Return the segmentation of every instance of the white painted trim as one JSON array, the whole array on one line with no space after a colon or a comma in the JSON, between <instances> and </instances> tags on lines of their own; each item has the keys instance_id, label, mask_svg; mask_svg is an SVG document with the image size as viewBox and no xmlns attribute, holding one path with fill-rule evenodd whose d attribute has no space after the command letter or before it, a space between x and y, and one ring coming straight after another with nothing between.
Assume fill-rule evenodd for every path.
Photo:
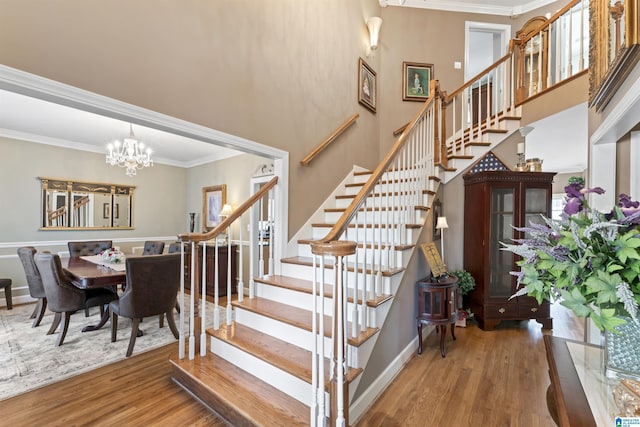
<instances>
[{"instance_id":1,"label":"white painted trim","mask_svg":"<svg viewBox=\"0 0 640 427\"><path fill-rule=\"evenodd\" d=\"M79 109L156 129L213 144L223 146L244 152L276 159L285 157L289 154L282 150L186 121L87 91L35 75L0 64L0 88L10 91Z\"/></svg>"},{"instance_id":2,"label":"white painted trim","mask_svg":"<svg viewBox=\"0 0 640 427\"><path fill-rule=\"evenodd\" d=\"M47 240L39 241L7 242L0 242L0 249L20 248L26 246L43 247L62 246L66 246L69 241L73 241L73 239L60 241L58 240L45 241ZM174 235L170 236L142 237L116 238L110 239L115 243L121 243L136 242L150 240L168 241L173 240L178 241L177 236ZM97 240L104 240L104 236L100 237L89 237L81 239L82 241Z\"/></svg>"},{"instance_id":3,"label":"white painted trim","mask_svg":"<svg viewBox=\"0 0 640 427\"><path fill-rule=\"evenodd\" d=\"M398 355L376 379L349 407L349 415L351 424L355 425L358 420L369 408L414 355L418 347L418 337L416 336Z\"/></svg>"},{"instance_id":4,"label":"white painted trim","mask_svg":"<svg viewBox=\"0 0 640 427\"><path fill-rule=\"evenodd\" d=\"M467 75L469 67L468 68L469 58L469 35L472 30L495 33L501 33L501 56L506 54L510 38L511 38L511 25L505 24L500 24L481 22L469 21L465 21L465 35L464 58L464 68L465 82L474 76ZM494 63L498 58L494 58Z\"/></svg>"},{"instance_id":5,"label":"white painted trim","mask_svg":"<svg viewBox=\"0 0 640 427\"><path fill-rule=\"evenodd\" d=\"M634 201L640 197L640 168L638 167L640 164L640 132L636 131L630 133L630 195Z\"/></svg>"},{"instance_id":6,"label":"white painted trim","mask_svg":"<svg viewBox=\"0 0 640 427\"><path fill-rule=\"evenodd\" d=\"M611 140L617 141L634 127L638 122L638 117L640 117L640 78L625 92L623 97L615 105L597 129L592 134L590 138L590 143L593 144L605 143Z\"/></svg>"},{"instance_id":7,"label":"white painted trim","mask_svg":"<svg viewBox=\"0 0 640 427\"><path fill-rule=\"evenodd\" d=\"M490 5L485 3L458 1L440 0L400 0L394 3L384 2L390 6L399 6L460 12L497 15L504 16L516 16L525 13L554 2L556 0L533 0L523 5L507 6Z\"/></svg>"}]
</instances>

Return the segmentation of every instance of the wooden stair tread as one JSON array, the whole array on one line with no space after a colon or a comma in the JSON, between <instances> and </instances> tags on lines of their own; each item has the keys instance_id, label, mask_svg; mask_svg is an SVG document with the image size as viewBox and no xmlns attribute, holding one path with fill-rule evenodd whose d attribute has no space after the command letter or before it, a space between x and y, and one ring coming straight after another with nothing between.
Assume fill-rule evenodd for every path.
<instances>
[{"instance_id":1,"label":"wooden stair tread","mask_svg":"<svg viewBox=\"0 0 640 427\"><path fill-rule=\"evenodd\" d=\"M207 334L246 352L310 384L312 380L312 373L311 369L312 355L310 351L260 332L246 326L235 323L230 326L223 325L217 331L213 329L207 329ZM363 369L348 368L346 373L346 381L351 382L361 373ZM329 359L325 357L325 387L329 384L330 363Z\"/></svg>"},{"instance_id":2,"label":"wooden stair tread","mask_svg":"<svg viewBox=\"0 0 640 427\"><path fill-rule=\"evenodd\" d=\"M409 249L411 249L416 245L405 244L407 245L396 245L395 248L396 251L405 251ZM309 245L316 240L310 239L298 239L298 244L305 245ZM358 248L363 248L364 246L362 243L358 243ZM388 246L384 243L383 242L382 247L382 248L386 248ZM420 208L425 210L429 210L429 208L425 207L420 207ZM367 243L367 248L369 248L373 246L369 243ZM376 243L373 247L378 248L379 245Z\"/></svg>"},{"instance_id":3,"label":"wooden stair tread","mask_svg":"<svg viewBox=\"0 0 640 427\"><path fill-rule=\"evenodd\" d=\"M311 225L312 227L327 228L332 228L336 223L312 223ZM377 223L375 224L367 224L365 228L387 228L387 223ZM405 224L404 226L409 229L415 229L420 228L423 226L420 224ZM348 224L348 228L356 228L355 224ZM362 224L358 224L358 228L362 228Z\"/></svg>"},{"instance_id":4,"label":"wooden stair tread","mask_svg":"<svg viewBox=\"0 0 640 427\"><path fill-rule=\"evenodd\" d=\"M299 328L310 332L312 329L312 318L310 310L301 309L296 307L259 297L246 298L242 301L232 301L234 307L247 310ZM379 331L379 328L368 328L362 331L358 337L349 337L347 342L351 345L357 347ZM324 315L324 336L331 336L332 317ZM351 322L348 322L347 330L351 330Z\"/></svg>"},{"instance_id":5,"label":"wooden stair tread","mask_svg":"<svg viewBox=\"0 0 640 427\"><path fill-rule=\"evenodd\" d=\"M291 264L295 264L307 266L313 266L313 259L310 257L295 256L281 259L281 262ZM393 268L386 270L382 270L382 276L389 277L404 271L404 268ZM354 263L347 263L347 270L353 272L354 270ZM333 269L333 265L329 263L325 263L325 269ZM358 266L358 272L362 272L361 266ZM368 268L366 270L369 274L372 271Z\"/></svg>"},{"instance_id":6,"label":"wooden stair tread","mask_svg":"<svg viewBox=\"0 0 640 427\"><path fill-rule=\"evenodd\" d=\"M287 276L277 275L268 275L266 276L253 278L255 282L264 283L270 285L305 293L312 294L313 284L311 281ZM371 307L376 307L391 299L392 295L385 294L377 296L374 300L367 299L366 304ZM333 294L333 285L329 284L324 284L324 296L330 298ZM354 302L354 292L349 288L347 297L349 302ZM358 304L362 304L362 291L358 291Z\"/></svg>"},{"instance_id":7,"label":"wooden stair tread","mask_svg":"<svg viewBox=\"0 0 640 427\"><path fill-rule=\"evenodd\" d=\"M203 357L198 355L192 361L187 358L180 360L177 356L173 356L169 359L173 366L173 379L195 395L218 414L233 425L304 426L309 426L309 407L232 364L222 358L211 353Z\"/></svg>"}]
</instances>

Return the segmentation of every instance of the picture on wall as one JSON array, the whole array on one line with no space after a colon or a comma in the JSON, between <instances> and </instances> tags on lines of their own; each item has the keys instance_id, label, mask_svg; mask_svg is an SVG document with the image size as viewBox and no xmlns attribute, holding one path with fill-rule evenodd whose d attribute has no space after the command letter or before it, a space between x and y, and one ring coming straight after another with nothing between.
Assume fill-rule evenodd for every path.
<instances>
[{"instance_id":1,"label":"picture on wall","mask_svg":"<svg viewBox=\"0 0 640 427\"><path fill-rule=\"evenodd\" d=\"M424 101L429 97L430 91L430 82L433 78L433 64L409 62L403 62L403 101Z\"/></svg>"},{"instance_id":2,"label":"picture on wall","mask_svg":"<svg viewBox=\"0 0 640 427\"><path fill-rule=\"evenodd\" d=\"M370 110L375 113L376 109L377 96L376 93L377 89L376 72L361 58L359 58L358 98L358 102Z\"/></svg>"},{"instance_id":3,"label":"picture on wall","mask_svg":"<svg viewBox=\"0 0 640 427\"><path fill-rule=\"evenodd\" d=\"M221 221L220 214L226 202L226 185L222 184L203 188L203 216L202 214L204 231L208 231L216 227Z\"/></svg>"}]
</instances>

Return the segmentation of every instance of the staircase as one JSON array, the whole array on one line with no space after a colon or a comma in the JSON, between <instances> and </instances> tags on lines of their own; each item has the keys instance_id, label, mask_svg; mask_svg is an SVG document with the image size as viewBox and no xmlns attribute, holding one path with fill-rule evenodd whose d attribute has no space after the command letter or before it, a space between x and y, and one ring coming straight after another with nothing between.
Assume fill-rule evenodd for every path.
<instances>
[{"instance_id":1,"label":"staircase","mask_svg":"<svg viewBox=\"0 0 640 427\"><path fill-rule=\"evenodd\" d=\"M233 425L309 425L310 413L309 399L312 394L312 296L313 260L309 243L326 235L370 176L370 171L353 172L344 181L341 192L324 207L324 223L308 224L309 239L298 239L296 255L281 260L281 274L253 278L256 283L255 297L232 302L235 319L231 326L222 325L218 330L207 329L211 351L192 360L173 358L174 380ZM348 338L348 367L346 377L351 392L350 400L373 349L379 331L383 324L420 231L426 220L428 209L440 181L434 177L430 182L432 187L423 190L423 204L415 207L416 221L407 225L408 242L394 248L393 264L386 263L380 272L382 290L372 299L365 300L369 325ZM348 275L360 274L370 266L373 246L385 247L385 243L372 243L374 234L385 234L374 222L382 217L398 215L401 211L395 205L381 209L372 207L361 210L370 225L365 232L360 231L357 243L360 263L348 262ZM325 283L323 293L325 300L324 331L328 341L331 332L333 284ZM347 296L349 306L363 303L362 290L357 295L351 290ZM330 352L324 358L327 388L329 383ZM382 187L376 191L385 195L382 189L394 177L385 177ZM347 330L353 330L352 318L348 318ZM327 265L326 270L332 270L333 266ZM354 233L350 233L348 239L354 238Z\"/></svg>"},{"instance_id":2,"label":"staircase","mask_svg":"<svg viewBox=\"0 0 640 427\"><path fill-rule=\"evenodd\" d=\"M587 0L573 0L535 32L520 40L513 40L507 55L449 95L441 91L435 80L429 98L407 126L380 165L373 171L353 170L324 204L321 222L311 221L299 232L288 256L278 260L280 274L257 274L249 287L249 299L241 291L238 300L227 306L227 322L219 326L219 318L214 319L214 328L202 326L200 351L194 351L198 328L193 318L190 323L189 358L184 355L185 337L181 341L180 355L171 359L174 380L229 423L240 426L348 425L355 392L367 366L396 294L402 286L413 286L416 277L403 277L417 245L430 240L430 230L422 230L428 224L430 207L441 183L447 183L519 129L522 99L516 99L516 92L532 97L562 81L549 78L542 82L534 82L524 74L525 54L542 34L562 18L584 8ZM254 205L261 195L254 195L225 221L207 234L180 236L183 241L200 242L214 238ZM570 50L572 46L554 42L544 46ZM491 95L473 102L473 91L484 92ZM563 80L585 70L575 68ZM358 402L358 406L365 408L373 402Z\"/></svg>"}]
</instances>

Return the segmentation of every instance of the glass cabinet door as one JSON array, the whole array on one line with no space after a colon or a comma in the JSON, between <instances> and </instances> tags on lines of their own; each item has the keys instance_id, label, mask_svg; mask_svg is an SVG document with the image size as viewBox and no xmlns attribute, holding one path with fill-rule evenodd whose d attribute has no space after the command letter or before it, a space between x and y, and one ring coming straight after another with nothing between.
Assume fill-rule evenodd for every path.
<instances>
[{"instance_id":1,"label":"glass cabinet door","mask_svg":"<svg viewBox=\"0 0 640 427\"><path fill-rule=\"evenodd\" d=\"M540 215L548 216L548 193L547 189L541 188L526 188L525 193L525 207L524 222L523 226L529 227L531 223L542 224L545 222Z\"/></svg>"},{"instance_id":2,"label":"glass cabinet door","mask_svg":"<svg viewBox=\"0 0 640 427\"><path fill-rule=\"evenodd\" d=\"M513 256L510 252L501 250L500 242L510 243L513 237L513 229L515 210L515 188L497 188L493 187L491 191L490 236L490 282L488 291L491 298L502 298L512 296L512 278L509 273L513 268Z\"/></svg>"}]
</instances>

